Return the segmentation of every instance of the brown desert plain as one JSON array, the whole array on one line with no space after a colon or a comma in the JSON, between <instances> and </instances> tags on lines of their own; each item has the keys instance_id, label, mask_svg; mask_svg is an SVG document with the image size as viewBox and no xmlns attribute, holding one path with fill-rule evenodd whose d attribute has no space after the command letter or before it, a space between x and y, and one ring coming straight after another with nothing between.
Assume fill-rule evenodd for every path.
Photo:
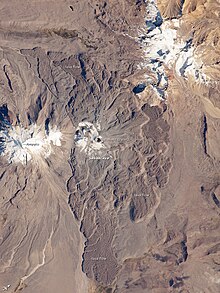
<instances>
[{"instance_id":1,"label":"brown desert plain","mask_svg":"<svg viewBox=\"0 0 220 293\"><path fill-rule=\"evenodd\" d=\"M216 0L51 0L0 0L0 292L17 293L220 293L220 2Z\"/></svg>"}]
</instances>

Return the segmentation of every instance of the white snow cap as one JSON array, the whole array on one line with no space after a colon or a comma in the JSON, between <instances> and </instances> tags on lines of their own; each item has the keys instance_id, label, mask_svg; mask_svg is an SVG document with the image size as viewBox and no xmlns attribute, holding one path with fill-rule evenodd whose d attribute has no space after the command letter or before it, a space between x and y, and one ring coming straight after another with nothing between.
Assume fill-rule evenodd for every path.
<instances>
[{"instance_id":1,"label":"white snow cap","mask_svg":"<svg viewBox=\"0 0 220 293\"><path fill-rule=\"evenodd\" d=\"M19 163L20 162L25 165L29 161L35 156L40 155L45 158L49 156L52 152L52 148L51 143L57 146L61 146L61 139L62 135L60 131L55 128L49 127L48 133L43 129L35 124L31 125L27 128L20 126L8 126L1 130L0 131L2 155L7 157L9 162Z\"/></svg>"}]
</instances>

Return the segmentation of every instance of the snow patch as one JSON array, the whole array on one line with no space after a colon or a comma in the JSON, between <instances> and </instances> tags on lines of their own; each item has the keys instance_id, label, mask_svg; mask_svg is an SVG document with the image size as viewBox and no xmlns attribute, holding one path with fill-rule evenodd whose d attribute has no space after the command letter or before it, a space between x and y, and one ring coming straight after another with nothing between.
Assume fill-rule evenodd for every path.
<instances>
[{"instance_id":1,"label":"snow patch","mask_svg":"<svg viewBox=\"0 0 220 293\"><path fill-rule=\"evenodd\" d=\"M77 147L78 147L83 151L90 155L94 154L95 152L106 148L106 146L105 146L102 138L99 134L98 129L102 128L101 127L99 123L96 128L92 123L88 122L80 122L76 130L74 139Z\"/></svg>"},{"instance_id":2,"label":"snow patch","mask_svg":"<svg viewBox=\"0 0 220 293\"><path fill-rule=\"evenodd\" d=\"M142 44L146 61L140 65L140 68L148 68L154 75L157 81L156 83L148 79L147 81L157 93L158 97L162 99L166 99L166 89L168 86L168 79L166 73L166 69L174 69L178 75L186 79L190 76L193 76L196 82L207 82L207 76L202 72L203 64L196 58L195 49L192 45L192 39L188 40L185 42L178 37L177 31L180 26L180 21L177 19L167 20L163 20L157 7L156 1L150 1L148 4L145 18L146 26L140 33L138 40Z\"/></svg>"},{"instance_id":3,"label":"snow patch","mask_svg":"<svg viewBox=\"0 0 220 293\"><path fill-rule=\"evenodd\" d=\"M208 78L203 72L203 65L202 61L196 58L195 57L195 49L191 46L186 50L182 50L179 54L176 61L175 65L175 69L178 75L183 77L186 78L190 76L192 76L195 80L195 81L204 83L208 82Z\"/></svg>"}]
</instances>

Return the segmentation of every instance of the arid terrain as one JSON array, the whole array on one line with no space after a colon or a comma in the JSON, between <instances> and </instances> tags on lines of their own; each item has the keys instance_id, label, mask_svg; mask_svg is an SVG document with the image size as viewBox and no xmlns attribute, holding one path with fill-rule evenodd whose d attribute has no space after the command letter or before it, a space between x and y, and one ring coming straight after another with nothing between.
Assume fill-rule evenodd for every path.
<instances>
[{"instance_id":1,"label":"arid terrain","mask_svg":"<svg viewBox=\"0 0 220 293\"><path fill-rule=\"evenodd\" d=\"M220 4L217 0L151 0L37 0L0 0L0 281L0 292L19 293L215 293L220 292Z\"/></svg>"}]
</instances>

